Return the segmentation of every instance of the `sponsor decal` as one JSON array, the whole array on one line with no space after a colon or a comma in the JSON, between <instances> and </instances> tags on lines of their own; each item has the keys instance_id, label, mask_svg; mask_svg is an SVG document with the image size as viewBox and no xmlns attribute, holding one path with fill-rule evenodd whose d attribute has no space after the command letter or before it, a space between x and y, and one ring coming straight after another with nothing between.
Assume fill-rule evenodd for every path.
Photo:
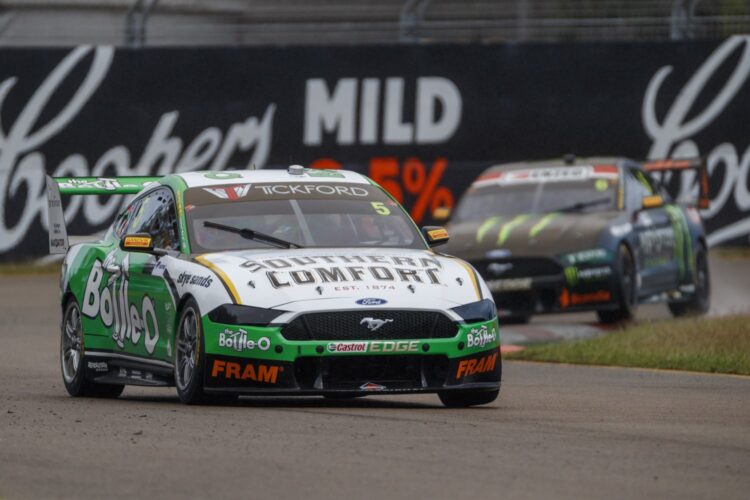
<instances>
[{"instance_id":1,"label":"sponsor decal","mask_svg":"<svg viewBox=\"0 0 750 500\"><path fill-rule=\"evenodd\" d=\"M338 352L367 352L368 346L368 342L332 342L327 345L328 351L333 353Z\"/></svg>"},{"instance_id":2,"label":"sponsor decal","mask_svg":"<svg viewBox=\"0 0 750 500\"><path fill-rule=\"evenodd\" d=\"M500 279L494 280L487 280L486 283L490 291L495 292L515 291L528 290L532 288L532 278L528 277L526 278Z\"/></svg>"},{"instance_id":3,"label":"sponsor decal","mask_svg":"<svg viewBox=\"0 0 750 500\"><path fill-rule=\"evenodd\" d=\"M381 391L386 389L386 387L382 385L377 384L370 382L368 382L360 386L360 390L367 391Z\"/></svg>"},{"instance_id":4,"label":"sponsor decal","mask_svg":"<svg viewBox=\"0 0 750 500\"><path fill-rule=\"evenodd\" d=\"M606 290L599 290L595 292L578 294L580 293L571 293L564 287L559 297L559 301L561 308L566 308L572 306L608 302L611 300L611 292Z\"/></svg>"},{"instance_id":5,"label":"sponsor decal","mask_svg":"<svg viewBox=\"0 0 750 500\"><path fill-rule=\"evenodd\" d=\"M493 326L490 332L486 324L479 328L472 328L467 335L467 348L475 348L473 347L481 348L488 344L493 343L497 341L497 331Z\"/></svg>"},{"instance_id":6,"label":"sponsor decal","mask_svg":"<svg viewBox=\"0 0 750 500\"><path fill-rule=\"evenodd\" d=\"M447 230L443 228L444 229L439 229L428 231L428 235L430 239L434 241L435 240L444 239L449 237L448 231Z\"/></svg>"},{"instance_id":7,"label":"sponsor decal","mask_svg":"<svg viewBox=\"0 0 750 500\"><path fill-rule=\"evenodd\" d=\"M315 183L305 183L301 184L274 184L256 185L253 189L261 190L266 195L277 195L287 197L290 195L314 195L352 197L365 197L369 195L369 191L363 187L347 185L339 185Z\"/></svg>"},{"instance_id":8,"label":"sponsor decal","mask_svg":"<svg viewBox=\"0 0 750 500\"><path fill-rule=\"evenodd\" d=\"M140 304L129 301L128 256L121 263L122 275L118 277L112 275L106 285L100 289L103 279L104 273L101 261L95 260L87 280L82 303L81 312L89 318L99 318L106 328L113 327L112 337L118 347L123 350L126 341L135 346L139 345L141 338L147 354L152 355L159 338L159 330L153 301L150 296L144 295L141 299Z\"/></svg>"},{"instance_id":9,"label":"sponsor decal","mask_svg":"<svg viewBox=\"0 0 750 500\"><path fill-rule=\"evenodd\" d=\"M498 355L497 351L480 358L470 359L465 359L460 361L457 370L456 379L462 379L463 377L467 377L478 374L486 373L495 370Z\"/></svg>"},{"instance_id":10,"label":"sponsor decal","mask_svg":"<svg viewBox=\"0 0 750 500\"><path fill-rule=\"evenodd\" d=\"M594 262L602 262L611 260L609 252L607 250L600 248L595 249L591 249L573 253L564 256L563 258L571 265L575 265L579 263L585 262L589 263Z\"/></svg>"},{"instance_id":11,"label":"sponsor decal","mask_svg":"<svg viewBox=\"0 0 750 500\"><path fill-rule=\"evenodd\" d=\"M227 328L222 332L219 333L219 339L218 343L220 347L228 347L238 352L254 350L267 351L271 346L271 342L269 337L262 337L256 340L248 338L248 332L242 329L235 331Z\"/></svg>"},{"instance_id":12,"label":"sponsor decal","mask_svg":"<svg viewBox=\"0 0 750 500\"><path fill-rule=\"evenodd\" d=\"M474 188L491 184L508 185L531 184L551 182L560 182L583 181L591 179L618 179L617 169L603 166L582 165L584 166L565 166L516 170L501 172L495 172L481 177L473 183Z\"/></svg>"},{"instance_id":13,"label":"sponsor decal","mask_svg":"<svg viewBox=\"0 0 750 500\"><path fill-rule=\"evenodd\" d=\"M210 287L214 279L210 276L203 276L191 274L192 273L182 272L177 279L177 284L182 285L189 285L200 286L206 288Z\"/></svg>"},{"instance_id":14,"label":"sponsor decal","mask_svg":"<svg viewBox=\"0 0 750 500\"><path fill-rule=\"evenodd\" d=\"M675 230L672 226L663 228L646 230L640 233L639 234L639 243L643 252L647 254L654 254L672 250L675 245Z\"/></svg>"},{"instance_id":15,"label":"sponsor decal","mask_svg":"<svg viewBox=\"0 0 750 500\"><path fill-rule=\"evenodd\" d=\"M564 269L564 274L568 285L573 286L577 285L580 282L602 281L612 275L612 269L608 266L604 266L592 268L581 269L571 266Z\"/></svg>"},{"instance_id":16,"label":"sponsor decal","mask_svg":"<svg viewBox=\"0 0 750 500\"><path fill-rule=\"evenodd\" d=\"M108 365L106 362L102 361L88 361L87 364L87 368L93 370L97 372L106 372L109 370Z\"/></svg>"},{"instance_id":17,"label":"sponsor decal","mask_svg":"<svg viewBox=\"0 0 750 500\"><path fill-rule=\"evenodd\" d=\"M219 187L202 188L207 192L223 200L239 200L245 197L248 193L251 186L250 184L242 184L238 185Z\"/></svg>"},{"instance_id":18,"label":"sponsor decal","mask_svg":"<svg viewBox=\"0 0 750 500\"><path fill-rule=\"evenodd\" d=\"M151 237L145 236L126 236L124 242L124 246L127 248L149 248L152 243Z\"/></svg>"},{"instance_id":19,"label":"sponsor decal","mask_svg":"<svg viewBox=\"0 0 750 500\"><path fill-rule=\"evenodd\" d=\"M60 188L74 188L91 189L113 191L122 187L120 183L117 179L107 178L98 178L96 179L69 179L59 184Z\"/></svg>"},{"instance_id":20,"label":"sponsor decal","mask_svg":"<svg viewBox=\"0 0 750 500\"><path fill-rule=\"evenodd\" d=\"M328 352L335 353L394 353L419 352L419 341L415 340L405 340L403 341L369 341L329 342L327 345Z\"/></svg>"},{"instance_id":21,"label":"sponsor decal","mask_svg":"<svg viewBox=\"0 0 750 500\"><path fill-rule=\"evenodd\" d=\"M364 325L372 332L376 331L386 324L388 323L392 323L394 319L387 318L389 319L378 319L370 317L365 317L360 321L360 325Z\"/></svg>"},{"instance_id":22,"label":"sponsor decal","mask_svg":"<svg viewBox=\"0 0 750 500\"><path fill-rule=\"evenodd\" d=\"M383 305L387 303L387 300L379 298L364 298L356 301L356 304L361 305L368 306L372 306Z\"/></svg>"},{"instance_id":23,"label":"sponsor decal","mask_svg":"<svg viewBox=\"0 0 750 500\"><path fill-rule=\"evenodd\" d=\"M213 362L210 373L212 378L223 378L232 380L251 381L273 385L277 383L279 373L284 371L284 367L280 366L269 365L261 363L256 364L249 362L244 364L216 359Z\"/></svg>"},{"instance_id":24,"label":"sponsor decal","mask_svg":"<svg viewBox=\"0 0 750 500\"><path fill-rule=\"evenodd\" d=\"M366 279L371 279L385 284L394 282L442 285L440 272L442 265L437 259L430 257L418 257L391 255L350 255L316 255L296 257L247 260L241 265L252 273L263 272L273 288L279 288L303 285L317 285L329 283L337 284L362 282Z\"/></svg>"}]
</instances>

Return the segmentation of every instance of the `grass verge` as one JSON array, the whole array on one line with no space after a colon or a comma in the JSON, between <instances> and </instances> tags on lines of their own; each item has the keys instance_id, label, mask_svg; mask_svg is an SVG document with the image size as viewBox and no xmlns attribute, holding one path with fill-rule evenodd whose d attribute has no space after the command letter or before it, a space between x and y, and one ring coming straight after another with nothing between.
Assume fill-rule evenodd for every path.
<instances>
[{"instance_id":1,"label":"grass verge","mask_svg":"<svg viewBox=\"0 0 750 500\"><path fill-rule=\"evenodd\" d=\"M25 262L21 263L6 263L0 264L0 275L33 275L54 274L60 272L61 264L60 262L47 262L43 263L35 262Z\"/></svg>"},{"instance_id":2,"label":"grass verge","mask_svg":"<svg viewBox=\"0 0 750 500\"><path fill-rule=\"evenodd\" d=\"M741 374L750 375L750 315L734 315L715 318L690 318L671 321L662 321L639 324L592 339L562 343L533 346L521 351L507 354L504 358L549 362L685 370L703 372Z\"/></svg>"}]
</instances>

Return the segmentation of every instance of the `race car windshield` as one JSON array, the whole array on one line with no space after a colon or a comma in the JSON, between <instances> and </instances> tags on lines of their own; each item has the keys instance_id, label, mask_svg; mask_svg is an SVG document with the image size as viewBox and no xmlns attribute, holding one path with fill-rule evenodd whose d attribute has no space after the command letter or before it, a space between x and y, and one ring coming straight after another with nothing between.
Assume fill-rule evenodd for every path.
<instances>
[{"instance_id":1,"label":"race car windshield","mask_svg":"<svg viewBox=\"0 0 750 500\"><path fill-rule=\"evenodd\" d=\"M502 215L539 214L562 211L569 213L590 213L616 210L617 191L618 181L616 175L608 178L587 178L568 180L515 182L505 184L498 182L480 183L469 189L456 210L453 222L479 221L491 216Z\"/></svg>"},{"instance_id":2,"label":"race car windshield","mask_svg":"<svg viewBox=\"0 0 750 500\"><path fill-rule=\"evenodd\" d=\"M191 188L185 192L185 214L192 251L196 253L230 250L271 248L268 241L275 241L280 248L284 246L312 248L337 247L386 247L424 249L426 244L402 208L376 186L357 184L333 183L300 183L274 183L240 184Z\"/></svg>"}]
</instances>

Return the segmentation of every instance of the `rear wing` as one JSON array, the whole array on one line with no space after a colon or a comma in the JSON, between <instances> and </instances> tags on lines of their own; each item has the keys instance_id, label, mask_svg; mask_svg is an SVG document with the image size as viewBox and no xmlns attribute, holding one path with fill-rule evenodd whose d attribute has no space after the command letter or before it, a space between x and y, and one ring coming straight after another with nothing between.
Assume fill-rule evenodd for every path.
<instances>
[{"instance_id":1,"label":"rear wing","mask_svg":"<svg viewBox=\"0 0 750 500\"><path fill-rule=\"evenodd\" d=\"M669 172L691 170L695 170L697 174L699 187L699 194L697 204L698 208L703 209L707 209L710 205L708 170L704 158L694 158L692 159L669 159L648 161L643 163L643 168L648 172Z\"/></svg>"},{"instance_id":2,"label":"rear wing","mask_svg":"<svg viewBox=\"0 0 750 500\"><path fill-rule=\"evenodd\" d=\"M62 195L107 195L136 194L153 182L159 181L160 177L114 177L108 178L86 177L59 177L55 178L47 176L46 181L48 205L49 245L50 254L66 254L69 247L69 241L62 203Z\"/></svg>"}]
</instances>

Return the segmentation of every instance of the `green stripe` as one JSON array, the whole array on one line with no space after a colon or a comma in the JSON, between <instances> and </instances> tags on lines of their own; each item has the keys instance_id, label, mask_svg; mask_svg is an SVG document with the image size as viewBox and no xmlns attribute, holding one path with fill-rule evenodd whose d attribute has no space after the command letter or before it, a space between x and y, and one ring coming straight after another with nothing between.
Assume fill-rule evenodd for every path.
<instances>
[{"instance_id":1,"label":"green stripe","mask_svg":"<svg viewBox=\"0 0 750 500\"><path fill-rule=\"evenodd\" d=\"M529 232L529 237L533 238L537 236L551 221L561 214L553 212L546 215L539 220L536 224L532 226Z\"/></svg>"},{"instance_id":2,"label":"green stripe","mask_svg":"<svg viewBox=\"0 0 750 500\"><path fill-rule=\"evenodd\" d=\"M477 231L476 238L476 243L481 243L484 237L491 227L498 223L502 220L502 216L494 216L485 220L480 226Z\"/></svg>"},{"instance_id":3,"label":"green stripe","mask_svg":"<svg viewBox=\"0 0 750 500\"><path fill-rule=\"evenodd\" d=\"M531 216L528 214L523 214L517 216L509 222L504 225L501 229L499 233L497 241L497 245L503 245L507 239L513 229L522 224Z\"/></svg>"}]
</instances>

